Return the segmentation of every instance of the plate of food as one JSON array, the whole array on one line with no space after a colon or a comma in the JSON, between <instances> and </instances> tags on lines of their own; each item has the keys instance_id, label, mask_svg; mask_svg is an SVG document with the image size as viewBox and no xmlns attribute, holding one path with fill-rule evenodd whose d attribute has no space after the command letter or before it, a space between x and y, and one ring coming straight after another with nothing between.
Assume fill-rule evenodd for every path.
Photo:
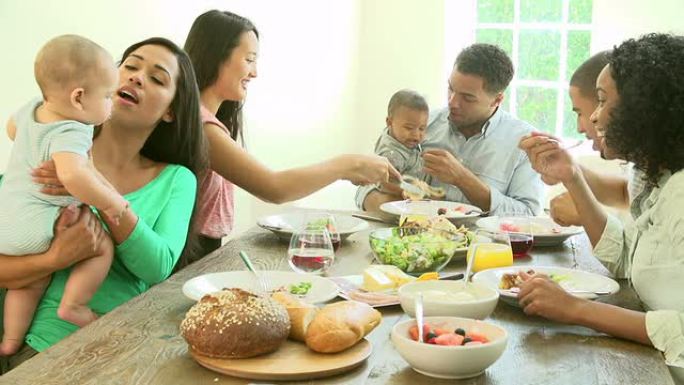
<instances>
[{"instance_id":1,"label":"plate of food","mask_svg":"<svg viewBox=\"0 0 684 385\"><path fill-rule=\"evenodd\" d=\"M295 212L266 216L258 219L257 225L274 233L280 238L289 241L294 231L305 228L313 229L318 228L324 228L330 225L321 219L310 220L310 218L315 217L317 214L301 212L299 213ZM368 227L368 223L361 219L349 215L331 214L336 225L335 231L340 235L341 241L354 233L364 230Z\"/></svg>"},{"instance_id":2,"label":"plate of food","mask_svg":"<svg viewBox=\"0 0 684 385\"><path fill-rule=\"evenodd\" d=\"M442 279L455 280L462 279L463 273L447 274L440 275L438 272L426 273L418 277L411 276L403 272L395 266L391 265L374 265L367 266L362 275L353 275L329 278L339 285L339 296L344 299L357 301L366 303L373 307L381 307L399 305L400 301L398 289L405 284L417 281Z\"/></svg>"},{"instance_id":3,"label":"plate of food","mask_svg":"<svg viewBox=\"0 0 684 385\"><path fill-rule=\"evenodd\" d=\"M398 216L405 215L411 215L415 214L428 216L443 215L450 219L459 219L479 217L483 211L478 207L463 203L437 200L402 200L400 201L393 201L384 203L380 206L380 210L387 213Z\"/></svg>"},{"instance_id":4,"label":"plate of food","mask_svg":"<svg viewBox=\"0 0 684 385\"><path fill-rule=\"evenodd\" d=\"M286 291L311 304L326 302L337 296L338 288L334 282L327 278L314 275L280 271L260 271L267 283L269 291ZM187 297L196 301L201 299L204 295L220 291L225 288L239 288L245 290L257 290L258 286L253 273L246 271L232 271L206 274L188 280L182 287L183 294Z\"/></svg>"},{"instance_id":5,"label":"plate of food","mask_svg":"<svg viewBox=\"0 0 684 385\"><path fill-rule=\"evenodd\" d=\"M180 333L187 343L190 356L200 365L210 370L240 378L260 380L308 380L331 376L348 371L362 364L372 353L372 345L364 337L381 323L382 317L378 311L365 304L354 301L342 301L327 305L319 309L283 292L277 292L270 296L235 288L213 293L204 297L189 309L180 325Z\"/></svg>"},{"instance_id":6,"label":"plate of food","mask_svg":"<svg viewBox=\"0 0 684 385\"><path fill-rule=\"evenodd\" d=\"M554 246L562 243L570 237L584 232L584 228L575 226L564 227L557 224L550 218L546 217L504 217L493 216L480 219L475 223L477 227L492 231L505 231L513 233L518 232L532 233L535 246Z\"/></svg>"},{"instance_id":7,"label":"plate of food","mask_svg":"<svg viewBox=\"0 0 684 385\"><path fill-rule=\"evenodd\" d=\"M521 270L530 274L538 273L545 274L571 294L583 298L593 300L601 296L610 295L619 291L620 287L616 281L608 277L601 275L580 270L560 267L528 266L512 266L508 267L489 269L478 272L473 276L472 280L499 290L501 300L515 306L519 306L517 299L519 285L523 282L520 276Z\"/></svg>"}]
</instances>

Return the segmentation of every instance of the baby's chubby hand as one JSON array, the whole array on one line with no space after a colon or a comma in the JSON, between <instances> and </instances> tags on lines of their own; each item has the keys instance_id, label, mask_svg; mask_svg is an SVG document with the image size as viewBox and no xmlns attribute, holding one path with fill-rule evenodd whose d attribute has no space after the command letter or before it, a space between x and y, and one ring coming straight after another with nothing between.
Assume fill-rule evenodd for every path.
<instances>
[{"instance_id":1,"label":"baby's chubby hand","mask_svg":"<svg viewBox=\"0 0 684 385\"><path fill-rule=\"evenodd\" d=\"M122 197L118 197L121 199L117 199L117 203L113 205L102 210L107 219L115 225L119 225L121 219L129 208L129 202Z\"/></svg>"}]
</instances>

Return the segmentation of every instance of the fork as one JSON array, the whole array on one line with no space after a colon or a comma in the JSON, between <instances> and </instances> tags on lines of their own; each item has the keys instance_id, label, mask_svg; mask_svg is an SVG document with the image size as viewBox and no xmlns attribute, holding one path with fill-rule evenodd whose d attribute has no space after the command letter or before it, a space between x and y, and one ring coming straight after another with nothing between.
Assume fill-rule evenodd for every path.
<instances>
[{"instance_id":1,"label":"fork","mask_svg":"<svg viewBox=\"0 0 684 385\"><path fill-rule=\"evenodd\" d=\"M248 270L252 272L257 282L258 287L262 290L264 294L268 293L268 285L265 279L261 273L257 272L248 256L245 251L240 251L239 254L244 263L248 269Z\"/></svg>"}]
</instances>

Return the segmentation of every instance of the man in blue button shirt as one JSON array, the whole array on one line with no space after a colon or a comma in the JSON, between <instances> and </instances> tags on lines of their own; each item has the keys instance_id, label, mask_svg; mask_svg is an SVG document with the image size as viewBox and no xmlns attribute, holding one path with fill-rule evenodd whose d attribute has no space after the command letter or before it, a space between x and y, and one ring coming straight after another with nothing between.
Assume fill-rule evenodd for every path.
<instances>
[{"instance_id":1,"label":"man in blue button shirt","mask_svg":"<svg viewBox=\"0 0 684 385\"><path fill-rule=\"evenodd\" d=\"M540 213L543 194L543 187L540 177L532 168L526 154L516 147L519 139L535 129L531 125L513 117L501 108L505 90L512 78L514 70L510 58L497 46L486 44L474 44L464 49L458 56L448 81L449 89L448 106L431 114L428 125L426 139L422 146L425 171L432 176L432 186L446 188L446 200L472 204L493 214L511 214L536 215ZM371 211L377 210L382 203L397 199L373 186L362 186L357 190L356 203L359 208Z\"/></svg>"}]
</instances>

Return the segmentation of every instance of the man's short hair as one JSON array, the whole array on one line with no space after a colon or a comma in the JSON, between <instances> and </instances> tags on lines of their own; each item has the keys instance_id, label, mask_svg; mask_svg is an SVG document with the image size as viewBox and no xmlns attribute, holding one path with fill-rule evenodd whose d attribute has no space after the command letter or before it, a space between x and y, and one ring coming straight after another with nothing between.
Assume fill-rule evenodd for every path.
<instances>
[{"instance_id":1,"label":"man's short hair","mask_svg":"<svg viewBox=\"0 0 684 385\"><path fill-rule=\"evenodd\" d=\"M512 61L502 49L494 45L481 43L476 43L462 50L457 57L455 63L456 68L460 73L475 75L483 78L485 90L490 93L496 93L503 92L512 80L514 73Z\"/></svg>"},{"instance_id":2,"label":"man's short hair","mask_svg":"<svg viewBox=\"0 0 684 385\"><path fill-rule=\"evenodd\" d=\"M570 80L570 86L574 86L578 88L581 95L587 97L595 99L596 97L596 81L601 71L609 62L609 56L612 50L605 50L607 51L602 51L592 56L578 67L573 74Z\"/></svg>"},{"instance_id":3,"label":"man's short hair","mask_svg":"<svg viewBox=\"0 0 684 385\"><path fill-rule=\"evenodd\" d=\"M415 91L408 89L403 89L396 92L391 98L388 105L388 116L392 116L398 107L405 107L416 110L425 111L429 111L428 105L424 97Z\"/></svg>"}]
</instances>

